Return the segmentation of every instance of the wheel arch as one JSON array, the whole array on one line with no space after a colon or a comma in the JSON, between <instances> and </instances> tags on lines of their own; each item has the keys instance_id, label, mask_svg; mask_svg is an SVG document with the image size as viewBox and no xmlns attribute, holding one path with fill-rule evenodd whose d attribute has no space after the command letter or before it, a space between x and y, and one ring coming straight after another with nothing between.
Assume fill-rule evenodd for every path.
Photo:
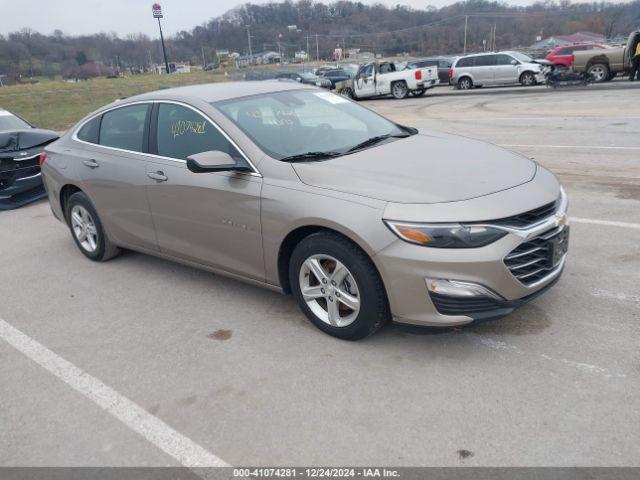
<instances>
[{"instance_id":1,"label":"wheel arch","mask_svg":"<svg viewBox=\"0 0 640 480\"><path fill-rule=\"evenodd\" d=\"M467 80L468 78L470 82L473 87L475 84L475 82L471 74L467 73L464 73L458 77L456 84L459 85L462 80L466 78Z\"/></svg>"},{"instance_id":2,"label":"wheel arch","mask_svg":"<svg viewBox=\"0 0 640 480\"><path fill-rule=\"evenodd\" d=\"M278 277L280 286L285 293L291 294L291 286L289 280L289 263L293 252L297 244L309 236L320 233L331 233L339 236L349 241L366 254L370 259L381 279L382 276L373 258L374 251L354 232L347 231L339 226L323 224L315 222L297 226L288 232L280 244L278 251L277 261Z\"/></svg>"},{"instance_id":3,"label":"wheel arch","mask_svg":"<svg viewBox=\"0 0 640 480\"><path fill-rule=\"evenodd\" d=\"M59 198L60 205L64 218L68 223L67 212L66 214L67 207L67 203L72 194L79 192L82 192L86 194L81 188L74 184L66 184L60 189Z\"/></svg>"}]
</instances>

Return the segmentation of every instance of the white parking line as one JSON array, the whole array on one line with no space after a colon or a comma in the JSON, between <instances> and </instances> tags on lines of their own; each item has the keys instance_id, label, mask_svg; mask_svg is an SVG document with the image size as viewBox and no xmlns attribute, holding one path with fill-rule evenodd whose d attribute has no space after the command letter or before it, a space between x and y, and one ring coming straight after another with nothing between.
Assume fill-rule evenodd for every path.
<instances>
[{"instance_id":1,"label":"white parking line","mask_svg":"<svg viewBox=\"0 0 640 480\"><path fill-rule=\"evenodd\" d=\"M589 224L607 226L626 228L633 229L640 229L640 224L634 223L615 221L601 220L585 218L575 217L570 217L570 222Z\"/></svg>"},{"instance_id":2,"label":"white parking line","mask_svg":"<svg viewBox=\"0 0 640 480\"><path fill-rule=\"evenodd\" d=\"M146 439L151 443L175 459L185 467L222 467L230 465L185 436L181 434L155 416L95 378L53 352L0 318L0 337L16 349L67 384Z\"/></svg>"},{"instance_id":3,"label":"white parking line","mask_svg":"<svg viewBox=\"0 0 640 480\"><path fill-rule=\"evenodd\" d=\"M534 144L536 145L528 144L500 144L499 146L506 148L546 148L569 149L580 149L603 150L640 150L640 146L601 146L579 145L556 145Z\"/></svg>"}]
</instances>

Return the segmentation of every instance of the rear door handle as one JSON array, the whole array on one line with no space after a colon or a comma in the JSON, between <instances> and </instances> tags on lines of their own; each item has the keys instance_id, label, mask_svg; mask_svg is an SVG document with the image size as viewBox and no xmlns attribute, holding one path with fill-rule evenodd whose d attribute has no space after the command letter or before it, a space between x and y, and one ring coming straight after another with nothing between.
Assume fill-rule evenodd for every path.
<instances>
[{"instance_id":1,"label":"rear door handle","mask_svg":"<svg viewBox=\"0 0 640 480\"><path fill-rule=\"evenodd\" d=\"M88 167L92 168L96 168L99 167L99 163L95 160L93 159L89 159L91 160L83 160L83 164Z\"/></svg>"},{"instance_id":2,"label":"rear door handle","mask_svg":"<svg viewBox=\"0 0 640 480\"><path fill-rule=\"evenodd\" d=\"M160 182L168 181L168 177L161 171L157 171L155 172L148 172L147 175L150 178Z\"/></svg>"}]
</instances>

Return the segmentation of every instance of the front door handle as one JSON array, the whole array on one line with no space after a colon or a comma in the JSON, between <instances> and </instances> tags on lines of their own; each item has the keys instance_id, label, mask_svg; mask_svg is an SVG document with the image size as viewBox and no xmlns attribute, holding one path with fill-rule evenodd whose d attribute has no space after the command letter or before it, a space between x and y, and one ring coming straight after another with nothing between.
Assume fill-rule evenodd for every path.
<instances>
[{"instance_id":1,"label":"front door handle","mask_svg":"<svg viewBox=\"0 0 640 480\"><path fill-rule=\"evenodd\" d=\"M90 159L88 160L83 160L83 164L88 167L93 169L99 167L99 163L95 160L94 159Z\"/></svg>"},{"instance_id":2,"label":"front door handle","mask_svg":"<svg viewBox=\"0 0 640 480\"><path fill-rule=\"evenodd\" d=\"M157 171L155 172L148 172L147 175L150 178L160 182L168 181L168 177L161 171Z\"/></svg>"}]
</instances>

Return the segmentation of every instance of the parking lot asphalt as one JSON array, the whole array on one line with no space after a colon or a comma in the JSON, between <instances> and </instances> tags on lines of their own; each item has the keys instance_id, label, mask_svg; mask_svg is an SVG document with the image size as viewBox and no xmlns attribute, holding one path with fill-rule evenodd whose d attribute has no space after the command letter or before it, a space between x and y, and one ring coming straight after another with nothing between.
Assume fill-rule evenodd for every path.
<instances>
[{"instance_id":1,"label":"parking lot asphalt","mask_svg":"<svg viewBox=\"0 0 640 480\"><path fill-rule=\"evenodd\" d=\"M569 192L573 234L566 272L554 289L505 319L436 334L411 334L389 327L369 339L354 343L336 340L315 329L300 313L291 297L130 251L104 265L90 262L77 251L66 228L51 216L47 202L0 214L0 299L0 466L188 465L191 457L172 454L176 449L204 460L219 459L234 465L345 465L640 466L637 446L640 441L640 117L640 88L623 88L510 91L483 89L482 95L441 95L437 91L420 98L362 102L367 106L403 124L470 136L506 146L536 160L557 174Z\"/></svg>"}]
</instances>

